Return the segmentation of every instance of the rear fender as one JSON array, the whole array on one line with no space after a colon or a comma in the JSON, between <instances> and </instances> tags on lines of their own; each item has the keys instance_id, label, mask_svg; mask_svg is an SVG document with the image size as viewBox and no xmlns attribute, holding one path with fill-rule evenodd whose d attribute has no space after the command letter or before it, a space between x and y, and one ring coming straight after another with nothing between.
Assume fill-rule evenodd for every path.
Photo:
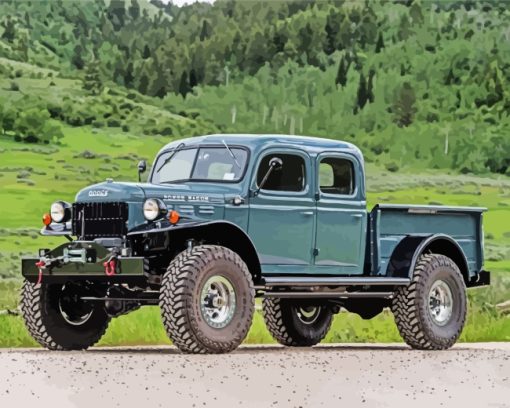
<instances>
[{"instance_id":1,"label":"rear fender","mask_svg":"<svg viewBox=\"0 0 510 408\"><path fill-rule=\"evenodd\" d=\"M468 287L470 284L468 265L466 257L462 249L456 241L450 236L443 234L436 234L427 236L407 236L397 245L392 254L388 265L387 276L398 277L407 277L411 278L417 262L420 256L425 253L433 253L445 255L453 260L459 268Z\"/></svg>"}]
</instances>

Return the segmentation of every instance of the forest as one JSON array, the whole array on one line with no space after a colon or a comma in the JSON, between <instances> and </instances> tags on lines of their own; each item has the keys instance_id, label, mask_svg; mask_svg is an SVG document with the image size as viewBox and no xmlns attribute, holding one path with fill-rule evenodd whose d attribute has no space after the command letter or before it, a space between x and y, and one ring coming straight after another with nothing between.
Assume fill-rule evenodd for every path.
<instances>
[{"instance_id":1,"label":"forest","mask_svg":"<svg viewBox=\"0 0 510 408\"><path fill-rule=\"evenodd\" d=\"M279 133L302 134L347 140L361 147L368 161L394 172L402 168L450 170L463 173L510 173L510 9L505 1L321 1L304 0L272 1L217 0L214 4L200 3L179 7L159 0L31 1L0 1L0 80L0 132L20 142L58 144L65 126L112 127L146 137L157 135L181 137L212 132ZM30 92L21 85L25 76L41 85L41 92ZM40 71L26 71L23 64L39 67Z\"/></svg>"}]
</instances>

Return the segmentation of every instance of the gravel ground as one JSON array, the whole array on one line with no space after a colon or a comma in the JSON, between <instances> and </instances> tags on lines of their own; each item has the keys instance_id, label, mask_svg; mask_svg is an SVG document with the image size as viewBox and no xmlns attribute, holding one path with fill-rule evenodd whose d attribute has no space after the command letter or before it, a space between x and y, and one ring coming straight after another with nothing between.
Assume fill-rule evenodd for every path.
<instances>
[{"instance_id":1,"label":"gravel ground","mask_svg":"<svg viewBox=\"0 0 510 408\"><path fill-rule=\"evenodd\" d=\"M510 343L485 343L481 344L461 344L449 351L433 352L414 351L402 345L328 345L307 349L286 349L276 346L246 346L229 355L181 355L173 347L144 348L95 348L85 352L53 352L37 349L0 349L0 407L143 407L294 407L458 407L510 407Z\"/></svg>"}]
</instances>

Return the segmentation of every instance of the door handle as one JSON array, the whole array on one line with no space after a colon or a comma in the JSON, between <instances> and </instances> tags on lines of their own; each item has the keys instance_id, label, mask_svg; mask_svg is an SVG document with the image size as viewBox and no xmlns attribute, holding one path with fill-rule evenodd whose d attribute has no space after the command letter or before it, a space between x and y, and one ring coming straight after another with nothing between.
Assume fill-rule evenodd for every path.
<instances>
[{"instance_id":1,"label":"door handle","mask_svg":"<svg viewBox=\"0 0 510 408\"><path fill-rule=\"evenodd\" d=\"M305 211L301 212L302 215L306 215L309 216L314 214L314 212L312 211Z\"/></svg>"},{"instance_id":2,"label":"door handle","mask_svg":"<svg viewBox=\"0 0 510 408\"><path fill-rule=\"evenodd\" d=\"M354 218L362 218L362 214L352 214L351 216Z\"/></svg>"}]
</instances>

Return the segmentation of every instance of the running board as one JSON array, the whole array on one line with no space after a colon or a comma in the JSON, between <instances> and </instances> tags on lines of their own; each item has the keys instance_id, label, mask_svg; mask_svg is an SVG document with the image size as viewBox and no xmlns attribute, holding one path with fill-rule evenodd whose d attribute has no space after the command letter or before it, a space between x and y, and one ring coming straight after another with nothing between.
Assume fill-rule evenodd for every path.
<instances>
[{"instance_id":1,"label":"running board","mask_svg":"<svg viewBox=\"0 0 510 408\"><path fill-rule=\"evenodd\" d=\"M284 277L278 276L280 277L264 277L265 285L267 287L275 287L288 286L292 287L299 286L303 287L324 286L405 286L410 283L410 279L406 278L384 277Z\"/></svg>"},{"instance_id":2,"label":"running board","mask_svg":"<svg viewBox=\"0 0 510 408\"><path fill-rule=\"evenodd\" d=\"M276 298L299 299L305 299L303 298L311 299L311 298L315 299L319 298L324 299L359 298L390 298L393 294L393 292L313 292L309 291L305 292L285 292L266 292L263 296L267 298Z\"/></svg>"}]
</instances>

